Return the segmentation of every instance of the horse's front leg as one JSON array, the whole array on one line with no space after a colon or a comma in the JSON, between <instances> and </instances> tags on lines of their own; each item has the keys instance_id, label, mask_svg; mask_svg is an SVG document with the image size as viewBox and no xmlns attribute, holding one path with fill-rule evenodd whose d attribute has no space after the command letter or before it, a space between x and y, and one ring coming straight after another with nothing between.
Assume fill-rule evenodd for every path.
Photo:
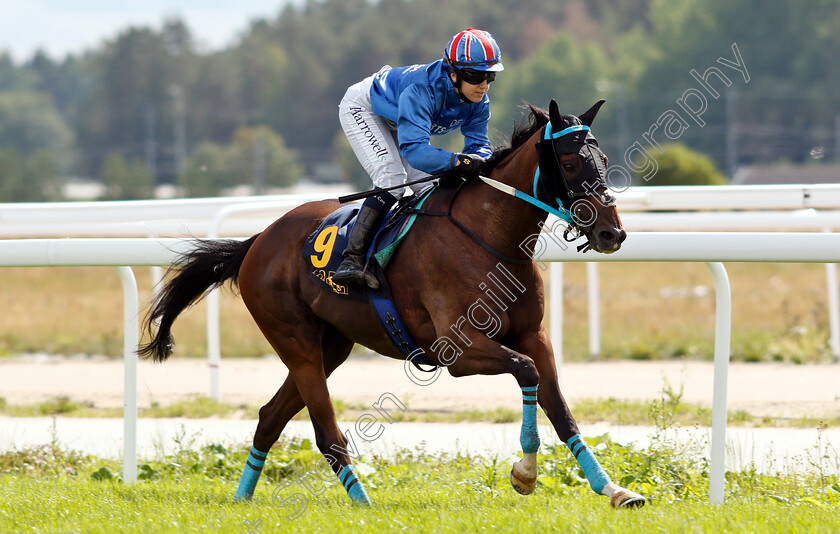
<instances>
[{"instance_id":1,"label":"horse's front leg","mask_svg":"<svg viewBox=\"0 0 840 534\"><path fill-rule=\"evenodd\" d=\"M570 449L583 471L593 491L609 497L611 505L615 508L641 506L645 503L645 497L613 483L581 436L576 422L560 390L551 344L545 331L541 329L536 335L529 336L518 347L531 356L539 374L540 382L538 393L538 402L547 415L559 437Z\"/></svg>"},{"instance_id":2,"label":"horse's front leg","mask_svg":"<svg viewBox=\"0 0 840 534\"><path fill-rule=\"evenodd\" d=\"M483 336L477 341L448 368L451 375L455 377L479 374L490 375L509 373L513 375L521 389L523 397L523 416L520 437L520 442L523 452L523 459L514 463L510 475L510 481L515 490L526 495L531 493L536 485L538 471L536 457L540 444L537 423L537 393L539 386L539 376L533 360L526 356Z\"/></svg>"}]
</instances>

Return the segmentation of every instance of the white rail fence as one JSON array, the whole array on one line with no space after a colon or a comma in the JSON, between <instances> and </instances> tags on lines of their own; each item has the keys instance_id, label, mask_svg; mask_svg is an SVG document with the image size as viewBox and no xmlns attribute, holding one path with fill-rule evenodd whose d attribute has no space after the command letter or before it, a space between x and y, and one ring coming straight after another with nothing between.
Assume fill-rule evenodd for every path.
<instances>
[{"instance_id":1,"label":"white rail fence","mask_svg":"<svg viewBox=\"0 0 840 534\"><path fill-rule=\"evenodd\" d=\"M714 186L663 186L631 187L624 191L616 193L619 209L625 211L670 210L738 210L775 209L786 210L807 208L826 209L840 209L840 184L785 184L783 185L760 185L738 186L734 185Z\"/></svg>"},{"instance_id":2,"label":"white rail fence","mask_svg":"<svg viewBox=\"0 0 840 534\"><path fill-rule=\"evenodd\" d=\"M157 200L36 203L0 203L0 226L17 224L34 226L55 223L108 223L162 220L211 220L224 207L235 204L272 202L276 201L300 204L306 201L337 197L340 193L328 193ZM721 186L678 186L632 187L616 194L619 209L623 211L677 210L790 210L807 208L824 209L840 209L840 184L815 184L811 185L791 184L787 185Z\"/></svg>"},{"instance_id":3,"label":"white rail fence","mask_svg":"<svg viewBox=\"0 0 840 534\"><path fill-rule=\"evenodd\" d=\"M326 197L326 193L218 198L98 202L30 203L0 204L0 237L129 237L248 236L261 231L280 215L301 203ZM829 231L840 226L840 211L816 211L840 207L840 184L799 184L758 186L679 186L635 187L616 194L627 231L691 230L704 231L726 230ZM213 290L207 297L207 343L211 399L220 400L219 369L221 362L218 292ZM587 263L589 335L589 354L595 359L601 354L600 302L597 264ZM826 269L830 351L835 362L840 361L840 302L838 298L836 265L828 262ZM552 287L550 330L553 343L562 358L562 263L553 265L551 273ZM644 213L645 210L706 210L735 209L752 211L716 212ZM160 280L163 272L157 267L151 271L154 283Z\"/></svg>"},{"instance_id":4,"label":"white rail fence","mask_svg":"<svg viewBox=\"0 0 840 534\"><path fill-rule=\"evenodd\" d=\"M840 234L809 233L631 233L621 250L611 255L591 257L561 247L552 239L542 240L536 256L539 261L662 261L705 262L712 272L716 288L716 313L710 487L709 497L712 503L723 503L725 484L725 450L728 363L730 352L731 322L731 300L728 278L721 262L806 262L835 263L840 261ZM181 253L190 248L190 241L182 239L120 239L0 240L0 266L118 266L124 293L125 425L123 478L127 483L136 481L137 370L138 308L137 287L129 265L168 265Z\"/></svg>"},{"instance_id":5,"label":"white rail fence","mask_svg":"<svg viewBox=\"0 0 840 534\"><path fill-rule=\"evenodd\" d=\"M690 212L662 212L654 213L636 212L622 213L622 220L627 232L644 231L829 231L840 227L840 211L828 210L820 211L810 208L790 211ZM836 263L825 263L826 285L829 321L829 344L833 362L840 361L840 300L838 296ZM601 334L597 263L588 263L587 268L589 327L589 354L594 359L600 355L600 342ZM552 284L552 297L549 302L551 313L562 315L562 287ZM562 352L562 322L551 328L552 341ZM552 265L552 279L561 285L563 267L561 263ZM553 227L553 221L548 221L547 227Z\"/></svg>"},{"instance_id":6,"label":"white rail fence","mask_svg":"<svg viewBox=\"0 0 840 534\"><path fill-rule=\"evenodd\" d=\"M137 372L138 368L137 350L139 341L139 301L137 284L131 266L150 265L169 265L181 253L189 249L189 242L181 240L120 239L63 239L59 240L0 240L0 267L37 266L113 266L117 268L121 280L123 295L124 342L123 346L124 368L124 433L123 478L126 483L134 483L137 479L137 428L138 406L137 400L138 378Z\"/></svg>"}]
</instances>

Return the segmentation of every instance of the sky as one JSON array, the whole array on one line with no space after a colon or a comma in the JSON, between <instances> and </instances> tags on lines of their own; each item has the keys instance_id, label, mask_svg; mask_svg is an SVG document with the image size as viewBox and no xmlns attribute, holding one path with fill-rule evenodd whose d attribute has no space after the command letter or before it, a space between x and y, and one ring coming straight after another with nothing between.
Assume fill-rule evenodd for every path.
<instances>
[{"instance_id":1,"label":"sky","mask_svg":"<svg viewBox=\"0 0 840 534\"><path fill-rule=\"evenodd\" d=\"M178 16L185 21L201 50L214 50L229 45L248 27L250 21L256 18L274 18L287 3L301 4L302 0L0 0L0 52L9 52L16 63L28 60L39 47L54 59L60 59L69 53L78 53L98 47L103 41L115 38L121 31L130 26L144 26L160 29L166 17Z\"/></svg>"}]
</instances>

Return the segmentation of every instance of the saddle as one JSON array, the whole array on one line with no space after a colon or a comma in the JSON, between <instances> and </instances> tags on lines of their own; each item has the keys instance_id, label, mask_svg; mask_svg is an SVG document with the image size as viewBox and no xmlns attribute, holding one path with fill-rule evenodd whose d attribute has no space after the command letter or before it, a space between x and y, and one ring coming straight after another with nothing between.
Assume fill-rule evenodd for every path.
<instances>
[{"instance_id":1,"label":"saddle","mask_svg":"<svg viewBox=\"0 0 840 534\"><path fill-rule=\"evenodd\" d=\"M411 356L411 363L432 365L421 352L412 356L417 347L401 320L394 306L390 288L384 275L384 271L412 226L417 216L417 212L437 185L431 185L414 195L404 197L386 216L375 233L366 255L367 270L373 273L380 280L380 289L373 290L365 286L344 286L333 282L332 277L342 260L342 255L359 211L359 205L350 205L341 207L326 217L316 230L307 238L303 250L304 260L309 269L309 276L324 288L344 297L360 301L368 301L374 309L390 339L407 359Z\"/></svg>"}]
</instances>

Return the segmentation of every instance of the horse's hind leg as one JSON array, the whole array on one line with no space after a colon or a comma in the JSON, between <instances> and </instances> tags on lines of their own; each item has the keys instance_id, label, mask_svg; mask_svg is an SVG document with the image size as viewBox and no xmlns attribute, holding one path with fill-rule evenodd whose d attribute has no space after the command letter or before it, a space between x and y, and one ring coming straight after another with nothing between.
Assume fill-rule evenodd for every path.
<instances>
[{"instance_id":1,"label":"horse's hind leg","mask_svg":"<svg viewBox=\"0 0 840 534\"><path fill-rule=\"evenodd\" d=\"M309 412L316 435L316 444L345 488L351 500L359 504L371 505L370 500L361 482L353 469L348 452L357 454L352 447L348 449L348 443L338 427L333 405L330 399L323 368L313 365L302 365L290 371L296 383Z\"/></svg>"},{"instance_id":2,"label":"horse's hind leg","mask_svg":"<svg viewBox=\"0 0 840 534\"><path fill-rule=\"evenodd\" d=\"M235 496L236 500L251 498L269 450L278 439L286 425L305 405L303 400L291 375L289 375L271 400L259 410L259 422L255 433L252 449ZM354 343L345 338L328 326L322 341L322 351L324 359L324 370L327 377L345 361Z\"/></svg>"},{"instance_id":3,"label":"horse's hind leg","mask_svg":"<svg viewBox=\"0 0 840 534\"><path fill-rule=\"evenodd\" d=\"M299 318L293 328L287 324L280 328L270 329L258 320L263 332L289 369L287 381L272 401L260 412L260 423L253 448L234 499L247 499L251 496L271 445L275 441L286 422L305 405L308 409L315 429L317 445L355 503L370 504L369 498L353 469L348 454L348 445L338 426L325 379L347 356L353 343L311 315L308 321ZM281 409L281 414L276 414L275 408Z\"/></svg>"}]
</instances>

